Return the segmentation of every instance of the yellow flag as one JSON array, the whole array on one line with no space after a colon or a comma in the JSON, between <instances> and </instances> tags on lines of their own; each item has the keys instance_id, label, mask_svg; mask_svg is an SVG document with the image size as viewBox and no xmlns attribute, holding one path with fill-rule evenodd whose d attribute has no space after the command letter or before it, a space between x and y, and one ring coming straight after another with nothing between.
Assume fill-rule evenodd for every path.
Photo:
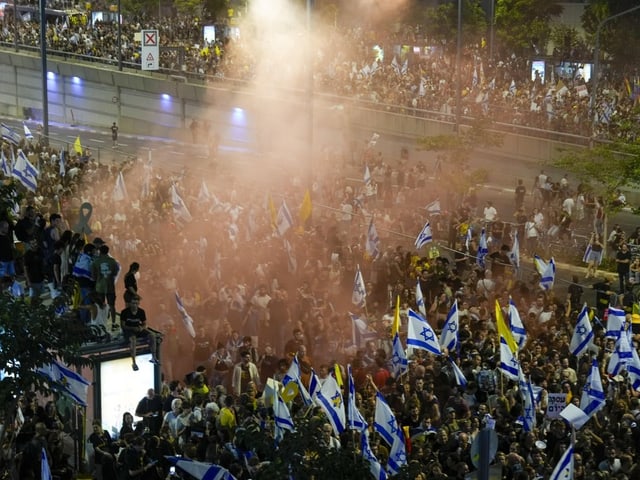
<instances>
[{"instance_id":1,"label":"yellow flag","mask_svg":"<svg viewBox=\"0 0 640 480\"><path fill-rule=\"evenodd\" d=\"M339 364L335 362L334 367L334 373L336 381L339 387L343 387L343 382L341 369Z\"/></svg>"},{"instance_id":2,"label":"yellow flag","mask_svg":"<svg viewBox=\"0 0 640 480\"><path fill-rule=\"evenodd\" d=\"M277 214L276 208L270 193L268 195L268 208L272 227L275 228L276 224Z\"/></svg>"},{"instance_id":3,"label":"yellow flag","mask_svg":"<svg viewBox=\"0 0 640 480\"><path fill-rule=\"evenodd\" d=\"M303 200L301 205L299 215L300 221L303 225L309 217L310 219L312 212L312 204L311 200L310 191L307 189L305 192Z\"/></svg>"},{"instance_id":4,"label":"yellow flag","mask_svg":"<svg viewBox=\"0 0 640 480\"><path fill-rule=\"evenodd\" d=\"M501 308L498 300L496 298L495 307L495 311L497 327L499 333L502 338L504 338L511 351L515 354L517 351L517 344L515 340L509 327L505 322Z\"/></svg>"},{"instance_id":5,"label":"yellow flag","mask_svg":"<svg viewBox=\"0 0 640 480\"><path fill-rule=\"evenodd\" d=\"M74 143L74 149L76 153L80 155L83 153L83 149L81 143L80 138L78 135Z\"/></svg>"},{"instance_id":6,"label":"yellow flag","mask_svg":"<svg viewBox=\"0 0 640 480\"><path fill-rule=\"evenodd\" d=\"M392 338L399 332L400 326L400 299L399 294L396 299L396 305L394 315L394 319L393 321L391 334Z\"/></svg>"}]
</instances>

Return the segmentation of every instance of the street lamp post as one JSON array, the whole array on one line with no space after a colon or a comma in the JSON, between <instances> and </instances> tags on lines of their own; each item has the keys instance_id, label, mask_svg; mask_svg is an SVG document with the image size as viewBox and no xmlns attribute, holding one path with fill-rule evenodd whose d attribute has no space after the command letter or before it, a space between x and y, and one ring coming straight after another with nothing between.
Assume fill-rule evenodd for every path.
<instances>
[{"instance_id":1,"label":"street lamp post","mask_svg":"<svg viewBox=\"0 0 640 480\"><path fill-rule=\"evenodd\" d=\"M122 50L121 39L122 33L121 29L122 25L121 16L121 0L118 0L117 5L117 23L118 21L117 30L117 38L118 60L118 67L119 71L123 71L122 60Z\"/></svg>"},{"instance_id":2,"label":"street lamp post","mask_svg":"<svg viewBox=\"0 0 640 480\"><path fill-rule=\"evenodd\" d=\"M47 27L46 22L46 0L39 0L40 20L40 44L41 62L42 102L42 113L43 135L43 140L45 144L48 144L49 135L48 114L48 86L47 51L47 42L46 31Z\"/></svg>"},{"instance_id":3,"label":"street lamp post","mask_svg":"<svg viewBox=\"0 0 640 480\"><path fill-rule=\"evenodd\" d=\"M313 169L312 165L313 159L313 121L314 117L313 106L313 92L314 88L313 83L313 55L312 32L312 4L313 0L306 0L307 44L307 93L308 110L307 119L307 152L308 158L306 163L307 171L307 185L311 194L313 178Z\"/></svg>"},{"instance_id":4,"label":"street lamp post","mask_svg":"<svg viewBox=\"0 0 640 480\"><path fill-rule=\"evenodd\" d=\"M592 75L594 80L593 83L590 100L590 106L592 122L592 132L595 132L595 127L597 114L596 107L596 99L599 77L600 35L602 28L605 24L614 19L633 12L640 9L640 5L631 8L610 16L602 20L598 25L596 30L593 69Z\"/></svg>"},{"instance_id":5,"label":"street lamp post","mask_svg":"<svg viewBox=\"0 0 640 480\"><path fill-rule=\"evenodd\" d=\"M456 103L455 126L455 132L460 134L461 112L462 108L461 103L461 61L462 39L462 0L458 0L457 32L456 64Z\"/></svg>"}]
</instances>

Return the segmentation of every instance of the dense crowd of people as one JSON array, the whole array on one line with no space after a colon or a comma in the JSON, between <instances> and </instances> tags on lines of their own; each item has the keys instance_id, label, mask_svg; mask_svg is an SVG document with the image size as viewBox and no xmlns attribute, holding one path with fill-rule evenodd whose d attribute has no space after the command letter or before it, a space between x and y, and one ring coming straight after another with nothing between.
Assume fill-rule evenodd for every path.
<instances>
[{"instance_id":1,"label":"dense crowd of people","mask_svg":"<svg viewBox=\"0 0 640 480\"><path fill-rule=\"evenodd\" d=\"M640 79L636 71L606 71L599 82L595 109L590 106L590 94L594 82L580 65L586 62L584 58L572 60L571 68L546 67L548 71L531 73L532 59L511 55L501 58L491 58L485 45L469 45L464 48L461 67L463 115L542 130L632 141L636 139L636 132L629 126L640 91ZM411 114L451 120L456 112L456 80L455 55L418 34L413 28L402 28L398 34L381 27L374 32L365 28L335 28L324 32L314 54L315 91L346 97ZM274 69L272 65L287 61L279 52L280 48L265 41L262 55L248 35L227 36L222 27L215 41L203 41L201 19L181 16L177 18L125 21L122 26L121 58L126 63L140 64L140 46L134 35L144 29L158 29L162 46L175 48L161 51L160 68L200 76L211 81L229 80L262 81L264 72L268 71L269 81L274 85L299 85L301 77L290 68ZM69 25L67 21L48 25L47 36L48 45L53 50L114 62L118 62L117 31L114 23L97 22L93 25ZM10 22L0 33L0 42L33 46L40 44L37 23L23 20L17 24Z\"/></svg>"},{"instance_id":2,"label":"dense crowd of people","mask_svg":"<svg viewBox=\"0 0 640 480\"><path fill-rule=\"evenodd\" d=\"M160 332L165 336L156 358L165 379L161 392L150 389L134 410L125 414L119 438L113 438L95 418L89 439L97 478L164 478L171 467L163 455L175 454L224 466L237 478L254 477L274 459L269 453L250 449L246 431L274 436L274 415L265 393L271 379L284 382L293 362L299 363L301 383L308 389L312 378L324 383L338 371L346 381L348 364L352 367L357 407L370 426L371 448L383 466L388 466L391 447L373 428L377 392L381 392L402 427L406 427L407 461L417 478L461 478L474 468L469 447L491 417L499 440L494 465L505 479L547 478L571 441L570 424L547 412L549 394L565 393L564 402L578 402L595 357L599 362L607 404L576 434L573 478L637 478L640 397L625 374L605 374L615 345L603 327L609 305L628 309L630 325L634 299L626 289L631 270L626 251L619 259L620 292L612 284L612 274L598 274L599 257L587 258L596 291L593 348L578 359L568 349L587 286L575 276L572 283L542 289L540 274L515 269L509 253L517 230L563 235L562 215L593 227L591 249L603 251L601 199L584 200L580 187L539 173L530 189L516 188L513 212L498 212L491 202L481 208L472 190L461 199L450 198L426 165L382 158L371 144L360 156L371 172L371 182L353 183L353 172L336 171L314 180L310 204L304 202L305 186L296 175L283 179L224 173L211 180L194 166L170 172L143 160L102 166L87 153L65 152L66 176L59 177L61 152L33 142L20 145L40 171L37 194L27 194L18 221L7 218L0 237L19 241L2 242L2 274L25 280L31 302L40 302L45 289L55 297L69 280L77 282L81 293L78 319L101 327L109 336L130 338L133 369L137 369L135 339ZM407 339L407 309L418 310L417 283L421 288L428 321L440 334L454 301L459 309L459 350L437 355L413 348L405 374L394 374L391 329L395 298L400 297L401 339ZM21 478L37 478L33 445L48 445L52 469L62 477L67 467L55 433L64 430L70 412L63 396L43 406L27 391L23 409ZM540 391L535 407L536 426L523 426L524 407L518 384L502 375L494 302L507 309L511 298L520 314L529 338L517 354L524 373ZM338 435L322 412L316 410L318 451L354 447L351 435ZM417 251L412 241L429 216L437 242ZM356 270L362 271L366 294L365 305L352 304ZM195 337L190 335L174 305L176 291L193 322ZM476 261L482 226L487 227L488 251L482 266ZM294 426L306 413L300 396L289 400ZM608 246L635 244L617 227ZM538 245L523 233L523 256L536 254ZM450 204L438 212L423 207L439 197ZM456 380L449 355L469 382L463 387ZM292 227L282 230L285 201ZM361 319L356 332L350 312ZM10 158L10 145L3 144L6 158ZM375 241L371 224L381 233Z\"/></svg>"}]
</instances>

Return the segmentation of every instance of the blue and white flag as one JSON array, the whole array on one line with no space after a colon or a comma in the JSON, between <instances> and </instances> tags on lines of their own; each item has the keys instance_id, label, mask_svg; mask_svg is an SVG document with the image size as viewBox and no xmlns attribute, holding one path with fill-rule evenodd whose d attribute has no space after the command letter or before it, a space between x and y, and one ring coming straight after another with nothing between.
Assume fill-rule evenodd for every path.
<instances>
[{"instance_id":1,"label":"blue and white flag","mask_svg":"<svg viewBox=\"0 0 640 480\"><path fill-rule=\"evenodd\" d=\"M34 139L34 137L32 133L24 121L23 123L23 127L25 140L26 139L30 141Z\"/></svg>"},{"instance_id":2,"label":"blue and white flag","mask_svg":"<svg viewBox=\"0 0 640 480\"><path fill-rule=\"evenodd\" d=\"M377 391L376 398L376 402L374 418L374 428L391 448L397 437L403 438L403 433L398 423L394 414L381 393Z\"/></svg>"},{"instance_id":3,"label":"blue and white flag","mask_svg":"<svg viewBox=\"0 0 640 480\"><path fill-rule=\"evenodd\" d=\"M594 335L589 317L589 310L585 302L578 316L577 321L570 344L570 352L577 357L585 353L593 341Z\"/></svg>"},{"instance_id":4,"label":"blue and white flag","mask_svg":"<svg viewBox=\"0 0 640 480\"><path fill-rule=\"evenodd\" d=\"M627 370L627 364L633 360L633 356L632 351L634 350L631 345L632 341L629 337L629 331L623 331L616 342L614 351L609 358L607 368L607 373L612 376L616 376L623 370Z\"/></svg>"},{"instance_id":5,"label":"blue and white flag","mask_svg":"<svg viewBox=\"0 0 640 480\"><path fill-rule=\"evenodd\" d=\"M37 177L39 176L39 172L30 162L22 150L18 148L17 158L13 167L12 176L18 180L25 188L32 192L35 192L37 188Z\"/></svg>"},{"instance_id":6,"label":"blue and white flag","mask_svg":"<svg viewBox=\"0 0 640 480\"><path fill-rule=\"evenodd\" d=\"M432 202L428 204L425 208L426 211L434 215L438 215L441 214L441 207L439 199L437 199Z\"/></svg>"},{"instance_id":7,"label":"blue and white flag","mask_svg":"<svg viewBox=\"0 0 640 480\"><path fill-rule=\"evenodd\" d=\"M333 376L329 375L325 380L320 390L316 396L316 400L323 410L332 426L335 433L338 437L345 430L346 424L345 406L340 388L337 382Z\"/></svg>"},{"instance_id":8,"label":"blue and white flag","mask_svg":"<svg viewBox=\"0 0 640 480\"><path fill-rule=\"evenodd\" d=\"M192 318L187 312L185 308L182 300L178 292L175 290L175 295L176 305L179 312L183 320L184 325L191 337L194 338L196 336L193 324L194 323Z\"/></svg>"},{"instance_id":9,"label":"blue and white flag","mask_svg":"<svg viewBox=\"0 0 640 480\"><path fill-rule=\"evenodd\" d=\"M277 393L273 407L275 428L274 437L278 442L284 437L284 430L293 431L295 427L289 410L286 404L279 394Z\"/></svg>"},{"instance_id":10,"label":"blue and white flag","mask_svg":"<svg viewBox=\"0 0 640 480\"><path fill-rule=\"evenodd\" d=\"M41 453L41 480L51 480L53 479L48 460L45 448L42 446Z\"/></svg>"},{"instance_id":11,"label":"blue and white flag","mask_svg":"<svg viewBox=\"0 0 640 480\"><path fill-rule=\"evenodd\" d=\"M356 306L363 309L366 305L366 290L364 280L359 265L357 265L352 295L352 303Z\"/></svg>"},{"instance_id":12,"label":"blue and white flag","mask_svg":"<svg viewBox=\"0 0 640 480\"><path fill-rule=\"evenodd\" d=\"M365 165L364 176L363 174L363 179L365 186L370 186L372 183L372 178L368 165Z\"/></svg>"},{"instance_id":13,"label":"blue and white flag","mask_svg":"<svg viewBox=\"0 0 640 480\"><path fill-rule=\"evenodd\" d=\"M417 249L421 248L427 244L433 241L432 231L430 226L430 222L428 220L418 235L414 243Z\"/></svg>"},{"instance_id":14,"label":"blue and white flag","mask_svg":"<svg viewBox=\"0 0 640 480\"><path fill-rule=\"evenodd\" d=\"M283 200L276 217L276 228L279 235L282 236L293 226L293 222L291 214L287 206L285 201Z\"/></svg>"},{"instance_id":15,"label":"blue and white flag","mask_svg":"<svg viewBox=\"0 0 640 480\"><path fill-rule=\"evenodd\" d=\"M426 307L420 283L420 279L417 279L416 284L416 290L415 294L416 304L418 311L425 319L426 317Z\"/></svg>"},{"instance_id":16,"label":"blue and white flag","mask_svg":"<svg viewBox=\"0 0 640 480\"><path fill-rule=\"evenodd\" d=\"M352 339L353 345L359 348L364 347L369 340L373 340L377 339L377 333L370 330L366 322L363 318L358 315L350 313L349 314L352 321Z\"/></svg>"},{"instance_id":17,"label":"blue and white flag","mask_svg":"<svg viewBox=\"0 0 640 480\"><path fill-rule=\"evenodd\" d=\"M370 468L370 472L375 480L387 480L387 475L385 471L382 467L372 451L369 443L368 432L366 431L362 431L361 436L361 450L363 457L369 464Z\"/></svg>"},{"instance_id":18,"label":"blue and white flag","mask_svg":"<svg viewBox=\"0 0 640 480\"><path fill-rule=\"evenodd\" d=\"M520 255L519 240L517 230L516 232L513 241L511 249L509 253L509 258L511 263L517 271L520 267Z\"/></svg>"},{"instance_id":19,"label":"blue and white flag","mask_svg":"<svg viewBox=\"0 0 640 480\"><path fill-rule=\"evenodd\" d=\"M509 87L509 95L510 93L513 97L515 95L517 90L516 87L515 80L512 79L512 80Z\"/></svg>"},{"instance_id":20,"label":"blue and white flag","mask_svg":"<svg viewBox=\"0 0 640 480\"><path fill-rule=\"evenodd\" d=\"M308 391L311 398L315 398L317 394L320 390L322 383L319 378L314 369L311 367L311 373L309 383L309 389Z\"/></svg>"},{"instance_id":21,"label":"blue and white flag","mask_svg":"<svg viewBox=\"0 0 640 480\"><path fill-rule=\"evenodd\" d=\"M395 54L391 62L391 65L394 71L397 75L400 75L400 66L398 63Z\"/></svg>"},{"instance_id":22,"label":"blue and white flag","mask_svg":"<svg viewBox=\"0 0 640 480\"><path fill-rule=\"evenodd\" d=\"M637 391L640 390L640 358L635 348L633 348L631 361L626 365L629 378L629 381L633 389Z\"/></svg>"},{"instance_id":23,"label":"blue and white flag","mask_svg":"<svg viewBox=\"0 0 640 480\"><path fill-rule=\"evenodd\" d=\"M534 255L534 263L535 267L541 278L539 284L542 289L548 291L552 289L555 280L556 266L553 257L552 257L547 264L542 258L537 255Z\"/></svg>"},{"instance_id":24,"label":"blue and white flag","mask_svg":"<svg viewBox=\"0 0 640 480\"><path fill-rule=\"evenodd\" d=\"M364 433L367 430L368 424L358 409L356 404L355 397L356 392L355 385L353 378L351 365L347 365L347 370L348 394L347 411L348 428L352 430L357 430Z\"/></svg>"},{"instance_id":25,"label":"blue and white flag","mask_svg":"<svg viewBox=\"0 0 640 480\"><path fill-rule=\"evenodd\" d=\"M374 223L374 216L372 216L370 222L368 229L366 240L365 248L368 255L374 260L378 258L381 252L380 247L380 239L378 235L377 230Z\"/></svg>"},{"instance_id":26,"label":"blue and white flag","mask_svg":"<svg viewBox=\"0 0 640 480\"><path fill-rule=\"evenodd\" d=\"M117 202L118 201L122 201L127 199L128 195L122 171L117 176L116 180L112 194L112 200Z\"/></svg>"},{"instance_id":27,"label":"blue and white flag","mask_svg":"<svg viewBox=\"0 0 640 480\"><path fill-rule=\"evenodd\" d=\"M518 310L512 298L510 298L509 303L509 319L510 329L513 337L518 347L518 349L522 349L526 343L527 337L526 330L522 321Z\"/></svg>"},{"instance_id":28,"label":"blue and white flag","mask_svg":"<svg viewBox=\"0 0 640 480\"><path fill-rule=\"evenodd\" d=\"M408 366L408 361L398 332L396 332L393 338L392 343L391 371L392 376L397 379L407 370Z\"/></svg>"},{"instance_id":29,"label":"blue and white flag","mask_svg":"<svg viewBox=\"0 0 640 480\"><path fill-rule=\"evenodd\" d=\"M500 362L499 367L503 374L512 380L517 382L519 377L519 363L515 353L511 349L507 343L506 339L501 334L500 339Z\"/></svg>"},{"instance_id":30,"label":"blue and white flag","mask_svg":"<svg viewBox=\"0 0 640 480\"><path fill-rule=\"evenodd\" d=\"M313 403L313 399L304 385L301 380L301 371L299 361L297 355L295 355L289 368L282 381L282 384L285 386L292 382L296 384L298 388L298 392L300 395L305 405L308 406Z\"/></svg>"},{"instance_id":31,"label":"blue and white flag","mask_svg":"<svg viewBox=\"0 0 640 480\"><path fill-rule=\"evenodd\" d=\"M590 417L594 415L606 405L606 397L603 388L597 360L593 358L591 369L589 375L583 388L580 404L580 408L584 413Z\"/></svg>"},{"instance_id":32,"label":"blue and white flag","mask_svg":"<svg viewBox=\"0 0 640 480\"><path fill-rule=\"evenodd\" d=\"M476 264L480 267L484 269L485 267L485 258L488 253L488 245L487 241L486 232L484 228L482 229L479 241L476 259Z\"/></svg>"},{"instance_id":33,"label":"blue and white flag","mask_svg":"<svg viewBox=\"0 0 640 480\"><path fill-rule=\"evenodd\" d=\"M21 141L21 135L14 130L3 122L0 126L0 134L2 139L15 146L19 145Z\"/></svg>"},{"instance_id":34,"label":"blue and white flag","mask_svg":"<svg viewBox=\"0 0 640 480\"><path fill-rule=\"evenodd\" d=\"M455 362L451 356L448 357L454 376L457 385L461 387L465 388L467 384L467 380L463 372Z\"/></svg>"},{"instance_id":35,"label":"blue and white flag","mask_svg":"<svg viewBox=\"0 0 640 480\"><path fill-rule=\"evenodd\" d=\"M571 441L570 445L565 451L550 476L548 480L573 480L574 476L574 462L573 458L574 452L574 448L573 441Z\"/></svg>"},{"instance_id":36,"label":"blue and white flag","mask_svg":"<svg viewBox=\"0 0 640 480\"><path fill-rule=\"evenodd\" d=\"M66 170L65 151L63 150L60 151L59 164L59 173L60 177L64 178L66 174Z\"/></svg>"},{"instance_id":37,"label":"blue and white flag","mask_svg":"<svg viewBox=\"0 0 640 480\"><path fill-rule=\"evenodd\" d=\"M5 177L11 177L12 173L12 166L10 165L8 160L5 154L3 149L1 152L0 150L1 168L2 172Z\"/></svg>"},{"instance_id":38,"label":"blue and white flag","mask_svg":"<svg viewBox=\"0 0 640 480\"><path fill-rule=\"evenodd\" d=\"M441 355L441 350L439 340L434 330L427 321L418 314L412 310L408 308L408 322L407 345L409 347L424 349L436 355Z\"/></svg>"},{"instance_id":39,"label":"blue and white flag","mask_svg":"<svg viewBox=\"0 0 640 480\"><path fill-rule=\"evenodd\" d=\"M395 438L392 446L389 452L389 457L387 463L387 467L390 473L394 475L398 473L402 467L402 466L407 464L406 446L403 433L400 431L400 435Z\"/></svg>"},{"instance_id":40,"label":"blue and white flag","mask_svg":"<svg viewBox=\"0 0 640 480\"><path fill-rule=\"evenodd\" d=\"M88 388L91 383L85 379L79 374L56 361L53 362L38 369L38 373L43 375L52 382L65 393L69 395L75 402L82 406L87 406L87 402Z\"/></svg>"},{"instance_id":41,"label":"blue and white flag","mask_svg":"<svg viewBox=\"0 0 640 480\"><path fill-rule=\"evenodd\" d=\"M288 264L288 273L295 273L297 270L297 260L295 256L292 248L288 240L285 237L284 242L284 247L287 254Z\"/></svg>"},{"instance_id":42,"label":"blue and white flag","mask_svg":"<svg viewBox=\"0 0 640 480\"><path fill-rule=\"evenodd\" d=\"M451 307L439 338L441 347L447 349L451 352L453 352L458 344L459 322L459 315L457 302L457 298Z\"/></svg>"},{"instance_id":43,"label":"blue and white flag","mask_svg":"<svg viewBox=\"0 0 640 480\"><path fill-rule=\"evenodd\" d=\"M525 432L533 431L536 425L536 404L533 389L530 380L526 379L521 368L519 368L519 388L523 401L523 413L522 417L523 421L523 428Z\"/></svg>"},{"instance_id":44,"label":"blue and white flag","mask_svg":"<svg viewBox=\"0 0 640 480\"><path fill-rule=\"evenodd\" d=\"M609 306L608 310L607 325L605 335L605 337L613 338L617 340L625 330L625 323L626 315L624 310L616 308Z\"/></svg>"},{"instance_id":45,"label":"blue and white flag","mask_svg":"<svg viewBox=\"0 0 640 480\"><path fill-rule=\"evenodd\" d=\"M168 456L164 456L168 461L177 468L181 470L197 480L236 480L236 478L227 470L221 466L197 461L182 457Z\"/></svg>"},{"instance_id":46,"label":"blue and white flag","mask_svg":"<svg viewBox=\"0 0 640 480\"><path fill-rule=\"evenodd\" d=\"M177 189L174 184L171 187L171 196L173 209L174 219L186 222L192 222L192 217L185 203L178 193Z\"/></svg>"}]
</instances>

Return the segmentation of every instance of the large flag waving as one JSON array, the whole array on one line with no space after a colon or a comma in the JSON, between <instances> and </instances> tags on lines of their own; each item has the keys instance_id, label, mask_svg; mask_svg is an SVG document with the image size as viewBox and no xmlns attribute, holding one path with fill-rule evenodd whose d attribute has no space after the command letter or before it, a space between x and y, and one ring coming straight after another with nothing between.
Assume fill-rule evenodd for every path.
<instances>
[{"instance_id":1,"label":"large flag waving","mask_svg":"<svg viewBox=\"0 0 640 480\"><path fill-rule=\"evenodd\" d=\"M0 153L1 165L2 169L1 167L2 172L5 177L10 177L12 174L12 167L9 162L4 152L4 150L1 150Z\"/></svg>"},{"instance_id":2,"label":"large flag waving","mask_svg":"<svg viewBox=\"0 0 640 480\"><path fill-rule=\"evenodd\" d=\"M594 337L589 317L589 311L586 302L578 316L577 321L571 341L570 346L570 352L574 355L578 357L586 352Z\"/></svg>"},{"instance_id":3,"label":"large flag waving","mask_svg":"<svg viewBox=\"0 0 640 480\"><path fill-rule=\"evenodd\" d=\"M227 470L221 466L197 461L181 457L168 456L167 459L171 464L178 468L197 480L236 480L236 478Z\"/></svg>"},{"instance_id":4,"label":"large flag waving","mask_svg":"<svg viewBox=\"0 0 640 480\"><path fill-rule=\"evenodd\" d=\"M275 428L274 438L279 442L284 437L284 430L293 431L294 429L294 424L289 410L286 404L279 394L277 393L273 407Z\"/></svg>"},{"instance_id":5,"label":"large flag waving","mask_svg":"<svg viewBox=\"0 0 640 480\"><path fill-rule=\"evenodd\" d=\"M516 342L519 349L522 349L526 343L527 339L526 331L518 310L515 304L510 297L509 304L509 311L510 327L513 337Z\"/></svg>"},{"instance_id":6,"label":"large flag waving","mask_svg":"<svg viewBox=\"0 0 640 480\"><path fill-rule=\"evenodd\" d=\"M488 254L488 246L487 241L486 232L484 228L482 229L479 241L476 259L476 263L480 268L485 268L485 258Z\"/></svg>"},{"instance_id":7,"label":"large flag waving","mask_svg":"<svg viewBox=\"0 0 640 480\"><path fill-rule=\"evenodd\" d=\"M361 433L361 448L362 454L364 459L368 461L370 466L370 472L375 480L387 480L387 475L385 471L379 462L375 455L371 449L369 442L367 430Z\"/></svg>"},{"instance_id":8,"label":"large flag waving","mask_svg":"<svg viewBox=\"0 0 640 480\"><path fill-rule=\"evenodd\" d=\"M120 171L117 177L112 194L112 201L122 201L127 199L128 195L122 171Z\"/></svg>"},{"instance_id":9,"label":"large flag waving","mask_svg":"<svg viewBox=\"0 0 640 480\"><path fill-rule=\"evenodd\" d=\"M69 395L75 402L82 406L87 406L87 402L88 388L91 383L85 379L79 374L56 361L39 368L38 372L46 377L51 381L65 393Z\"/></svg>"},{"instance_id":10,"label":"large flag waving","mask_svg":"<svg viewBox=\"0 0 640 480\"><path fill-rule=\"evenodd\" d=\"M392 326L392 347L391 370L392 375L396 378L400 377L407 369L408 365L408 361L399 336L400 324L400 297L396 296L396 305L394 315L394 320Z\"/></svg>"},{"instance_id":11,"label":"large flag waving","mask_svg":"<svg viewBox=\"0 0 640 480\"><path fill-rule=\"evenodd\" d=\"M193 320L187 312L185 308L182 300L178 292L176 290L175 296L177 308L183 320L185 327L193 339L196 336L193 324Z\"/></svg>"},{"instance_id":12,"label":"large flag waving","mask_svg":"<svg viewBox=\"0 0 640 480\"><path fill-rule=\"evenodd\" d=\"M359 265L357 265L352 294L352 303L356 306L360 308L364 308L366 304L366 290L364 280Z\"/></svg>"},{"instance_id":13,"label":"large flag waving","mask_svg":"<svg viewBox=\"0 0 640 480\"><path fill-rule=\"evenodd\" d=\"M457 298L451 307L441 333L440 338L440 344L442 348L445 348L452 352L458 344L459 322L459 315L457 302Z\"/></svg>"},{"instance_id":14,"label":"large flag waving","mask_svg":"<svg viewBox=\"0 0 640 480\"><path fill-rule=\"evenodd\" d=\"M365 247L367 253L373 260L377 259L380 254L380 240L374 222L374 216L372 215L368 229Z\"/></svg>"},{"instance_id":15,"label":"large flag waving","mask_svg":"<svg viewBox=\"0 0 640 480\"><path fill-rule=\"evenodd\" d=\"M408 323L407 346L423 349L437 355L441 355L441 348L436 333L427 321L418 314L412 310L408 308Z\"/></svg>"},{"instance_id":16,"label":"large flag waving","mask_svg":"<svg viewBox=\"0 0 640 480\"><path fill-rule=\"evenodd\" d=\"M416 290L415 294L416 304L418 311L423 317L424 318L426 318L426 308L420 282L420 279L418 279L416 285Z\"/></svg>"},{"instance_id":17,"label":"large flag waving","mask_svg":"<svg viewBox=\"0 0 640 480\"><path fill-rule=\"evenodd\" d=\"M35 192L37 188L37 179L39 172L30 162L22 150L18 149L17 158L13 167L12 176L18 180L23 186L32 192Z\"/></svg>"},{"instance_id":18,"label":"large flag waving","mask_svg":"<svg viewBox=\"0 0 640 480\"><path fill-rule=\"evenodd\" d=\"M34 137L28 126L27 126L25 122L23 122L23 126L24 134L25 139L30 140L30 141L34 139Z\"/></svg>"},{"instance_id":19,"label":"large flag waving","mask_svg":"<svg viewBox=\"0 0 640 480\"><path fill-rule=\"evenodd\" d=\"M535 267L541 278L539 284L542 289L547 291L552 289L555 279L556 268L554 258L552 257L547 264L542 258L537 255L534 255L534 263Z\"/></svg>"},{"instance_id":20,"label":"large flag waving","mask_svg":"<svg viewBox=\"0 0 640 480\"><path fill-rule=\"evenodd\" d=\"M421 248L427 244L433 241L432 231L430 226L430 222L428 220L418 235L414 243L417 249Z\"/></svg>"}]
</instances>

